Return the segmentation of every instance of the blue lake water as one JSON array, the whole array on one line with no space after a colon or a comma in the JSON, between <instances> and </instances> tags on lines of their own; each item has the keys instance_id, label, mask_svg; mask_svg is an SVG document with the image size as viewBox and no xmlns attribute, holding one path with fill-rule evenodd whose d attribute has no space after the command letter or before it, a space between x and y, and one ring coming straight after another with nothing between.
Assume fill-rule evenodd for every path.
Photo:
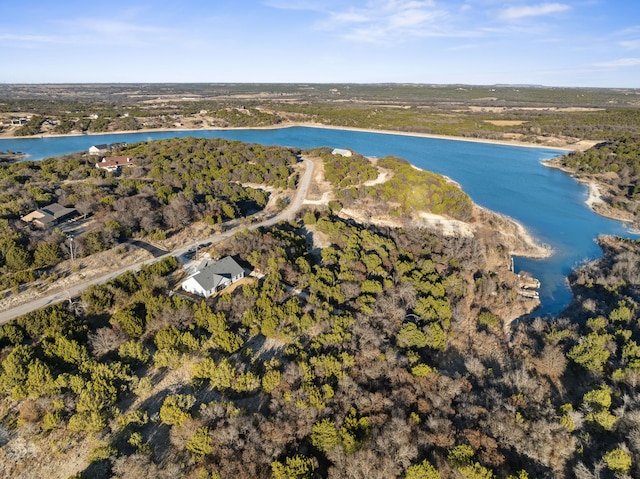
<instances>
[{"instance_id":1,"label":"blue lake water","mask_svg":"<svg viewBox=\"0 0 640 479\"><path fill-rule=\"evenodd\" d=\"M608 234L635 237L624 224L598 216L585 205L588 189L563 172L543 166L540 161L563 154L562 150L522 147L355 131L302 127L294 127L270 130L208 130L140 133L25 139L0 139L0 151L12 150L26 152L34 160L85 150L95 144L119 142L133 143L140 141L191 136L210 138L218 137L270 145L293 146L305 148L324 146L335 148L349 148L364 155L381 157L391 155L406 159L418 167L446 175L458 182L477 204L512 217L524 225L539 242L550 245L554 252L553 257L542 260L515 258L516 271L527 270L541 281L541 306L535 313L542 315L558 315L572 298L566 283L566 277L572 268L585 261L600 256L601 252L595 241L599 234Z\"/></svg>"}]
</instances>

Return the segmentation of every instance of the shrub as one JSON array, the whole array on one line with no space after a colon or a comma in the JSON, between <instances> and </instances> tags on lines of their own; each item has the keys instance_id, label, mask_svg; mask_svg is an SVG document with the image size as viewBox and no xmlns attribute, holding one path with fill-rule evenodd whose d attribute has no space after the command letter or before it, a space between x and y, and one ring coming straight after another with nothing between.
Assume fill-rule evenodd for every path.
<instances>
[{"instance_id":1,"label":"shrub","mask_svg":"<svg viewBox=\"0 0 640 479\"><path fill-rule=\"evenodd\" d=\"M209 454L213 451L213 442L207 427L200 427L192 437L188 441L186 445L187 450L194 455L200 457Z\"/></svg>"},{"instance_id":2,"label":"shrub","mask_svg":"<svg viewBox=\"0 0 640 479\"><path fill-rule=\"evenodd\" d=\"M97 462L108 459L111 457L115 457L118 451L112 446L108 444L103 443L96 446L89 454L88 458L89 462Z\"/></svg>"},{"instance_id":3,"label":"shrub","mask_svg":"<svg viewBox=\"0 0 640 479\"><path fill-rule=\"evenodd\" d=\"M191 418L190 409L192 408L196 401L195 397L191 395L175 394L177 395L168 396L164 401L160 409L160 418L163 423L170 425L181 425L187 420Z\"/></svg>"},{"instance_id":4,"label":"shrub","mask_svg":"<svg viewBox=\"0 0 640 479\"><path fill-rule=\"evenodd\" d=\"M135 311L129 308L125 308L117 312L111 317L110 322L113 325L119 324L125 332L132 338L138 338L143 334L145 327L144 320L136 315Z\"/></svg>"},{"instance_id":5,"label":"shrub","mask_svg":"<svg viewBox=\"0 0 640 479\"><path fill-rule=\"evenodd\" d=\"M632 464L632 459L628 452L620 448L617 448L604 454L602 458L605 463L610 470L616 473L620 473L625 474L629 472L631 468Z\"/></svg>"},{"instance_id":6,"label":"shrub","mask_svg":"<svg viewBox=\"0 0 640 479\"><path fill-rule=\"evenodd\" d=\"M406 470L405 479L440 479L440 474L434 466L428 461L424 460L422 463L411 466Z\"/></svg>"},{"instance_id":7,"label":"shrub","mask_svg":"<svg viewBox=\"0 0 640 479\"><path fill-rule=\"evenodd\" d=\"M107 424L106 418L103 413L96 411L91 411L89 412L83 412L77 413L71 416L68 423L68 430L76 432L98 432L105 428Z\"/></svg>"},{"instance_id":8,"label":"shrub","mask_svg":"<svg viewBox=\"0 0 640 479\"><path fill-rule=\"evenodd\" d=\"M139 340L131 340L119 346L118 353L122 359L141 364L146 364L150 358L150 354L149 349L144 346Z\"/></svg>"},{"instance_id":9,"label":"shrub","mask_svg":"<svg viewBox=\"0 0 640 479\"><path fill-rule=\"evenodd\" d=\"M326 418L313 425L311 439L312 445L322 452L327 453L340 443L339 435L334 423L330 419Z\"/></svg>"},{"instance_id":10,"label":"shrub","mask_svg":"<svg viewBox=\"0 0 640 479\"><path fill-rule=\"evenodd\" d=\"M287 457L284 464L278 461L272 462L272 479L309 479L313 477L314 469L313 459L311 458L300 455L296 455L292 457Z\"/></svg>"}]
</instances>

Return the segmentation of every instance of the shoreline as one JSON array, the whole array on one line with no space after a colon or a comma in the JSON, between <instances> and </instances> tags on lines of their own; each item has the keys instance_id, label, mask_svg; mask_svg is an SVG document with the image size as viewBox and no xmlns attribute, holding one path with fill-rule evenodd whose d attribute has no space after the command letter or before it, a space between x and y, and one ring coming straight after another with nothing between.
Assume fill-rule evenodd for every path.
<instances>
[{"instance_id":1,"label":"shoreline","mask_svg":"<svg viewBox=\"0 0 640 479\"><path fill-rule=\"evenodd\" d=\"M508 146L514 146L530 148L544 148L565 151L573 151L577 149L585 149L589 147L585 145L573 147L571 145L563 146L553 146L543 145L515 140L505 140L467 137L448 135L442 135L426 133L389 130L380 130L367 128L347 127L320 124L298 123L286 126L289 127L307 127L351 131L355 131L367 133L375 133L402 136L416 137L454 141L461 141Z\"/></svg>"},{"instance_id":2,"label":"shoreline","mask_svg":"<svg viewBox=\"0 0 640 479\"><path fill-rule=\"evenodd\" d=\"M522 223L515 219L502 213L474 204L475 208L477 208L480 215L492 216L502 223L502 227L506 224L512 227L511 231L504 227L500 229L500 233L503 234L505 238L510 237L515 238L514 244L510 245L509 251L509 255L534 259L543 259L553 257L554 251L552 247L538 241ZM520 242L519 246L516 244Z\"/></svg>"},{"instance_id":3,"label":"shoreline","mask_svg":"<svg viewBox=\"0 0 640 479\"><path fill-rule=\"evenodd\" d=\"M560 165L556 159L549 159L541 162L544 166L560 170L569 175L578 182L587 186L588 190L588 195L584 202L593 213L609 219L622 222L631 227L634 232L640 232L635 225L635 221L631 214L620 210L615 209L609 206L602 193L607 187L607 185L595 179L582 177L571 169Z\"/></svg>"},{"instance_id":4,"label":"shoreline","mask_svg":"<svg viewBox=\"0 0 640 479\"><path fill-rule=\"evenodd\" d=\"M280 124L255 127L240 127L218 128L211 127L195 128L147 128L136 130L124 130L94 133L76 133L58 134L46 133L35 135L17 137L0 135L0 140L11 140L87 136L95 136L160 132L182 132L215 131L254 130L269 130L299 127L316 128L369 133L426 138L454 141L462 141L497 145L533 148L544 148L565 151L585 150L591 146L589 142L580 141L575 144L562 146L551 146L513 140L506 140L466 137L415 132L338 126L303 122L287 122Z\"/></svg>"},{"instance_id":5,"label":"shoreline","mask_svg":"<svg viewBox=\"0 0 640 479\"><path fill-rule=\"evenodd\" d=\"M553 249L549 246L537 241L525 226L518 221L504 214L479 205L472 200L472 207L474 210L474 218L473 222L467 222L453 219L440 215L429 213L422 213L420 218L433 226L447 229L452 232L456 232L461 235L474 235L474 230L471 224L478 220L482 221L482 216L492 216L496 219L504 224L511 225L513 229L502 228L501 233L506 237L510 236L516 238L524 248L520 249L512 247L509 250L509 255L514 256L526 257L533 259L542 259L551 257L554 253ZM445 175L438 173L441 176L448 182L454 185L461 190L464 191L459 183ZM421 171L427 171L419 167L411 165L415 169ZM465 224L468 228L459 226Z\"/></svg>"},{"instance_id":6,"label":"shoreline","mask_svg":"<svg viewBox=\"0 0 640 479\"><path fill-rule=\"evenodd\" d=\"M544 148L567 152L574 150L570 146L564 147L547 146L531 143L522 142L515 140L502 140L461 137L414 132L347 127L310 123L290 122L280 124L255 127L205 128L192 129L188 128L149 128L137 130L127 130L110 132L92 133L46 134L18 137L0 137L0 141L6 139L56 138L65 137L92 136L97 137L107 135L164 132L230 131L239 130L271 130L300 127L315 128L344 131L352 131L390 135L426 138L450 141L458 141L530 148ZM544 258L552 255L553 251L544 245L537 242L527 229L527 228L515 220L495 211L490 212L516 227L517 234L526 246L525 251L511 251L512 255L534 258ZM461 186L449 177L442 175L451 183L459 187ZM474 207L483 208L474 203ZM412 165L416 170L421 168ZM446 223L447 218L441 217Z\"/></svg>"}]
</instances>

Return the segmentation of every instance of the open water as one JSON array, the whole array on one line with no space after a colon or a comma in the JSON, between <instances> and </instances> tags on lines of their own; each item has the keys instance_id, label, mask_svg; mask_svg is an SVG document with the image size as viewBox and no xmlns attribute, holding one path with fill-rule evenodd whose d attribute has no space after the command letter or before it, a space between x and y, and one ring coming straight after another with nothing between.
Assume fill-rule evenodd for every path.
<instances>
[{"instance_id":1,"label":"open water","mask_svg":"<svg viewBox=\"0 0 640 479\"><path fill-rule=\"evenodd\" d=\"M560 155L565 151L545 148L533 148L366 132L304 127L287 128L263 130L210 130L140 133L25 139L0 139L0 151L21 151L29 154L29 159L35 160L86 150L92 145L117 142L133 143L140 141L191 136L211 138L218 137L270 145L294 146L303 148L325 146L333 148L348 148L367 156L381 157L391 155L407 159L415 166L446 175L460 184L476 203L515 219L525 226L538 241L550 246L554 253L552 257L540 260L515 257L515 269L528 271L541 281L541 306L534 314L554 316L561 312L572 299L565 278L573 267L602 254L594 239L603 234L637 237L622 223L601 217L593 213L585 204L588 188L561 171L545 167L540 161Z\"/></svg>"}]
</instances>

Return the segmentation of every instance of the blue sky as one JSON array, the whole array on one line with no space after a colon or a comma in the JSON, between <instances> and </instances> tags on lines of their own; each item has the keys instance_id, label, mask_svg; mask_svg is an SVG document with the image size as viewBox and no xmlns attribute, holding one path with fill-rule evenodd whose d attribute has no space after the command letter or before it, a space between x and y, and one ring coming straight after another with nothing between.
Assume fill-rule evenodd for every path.
<instances>
[{"instance_id":1,"label":"blue sky","mask_svg":"<svg viewBox=\"0 0 640 479\"><path fill-rule=\"evenodd\" d=\"M0 4L0 83L158 82L310 82L398 83L535 84L554 86L640 87L640 2L636 0L284 0L94 0L36 0L22 1L3 0Z\"/></svg>"}]
</instances>

